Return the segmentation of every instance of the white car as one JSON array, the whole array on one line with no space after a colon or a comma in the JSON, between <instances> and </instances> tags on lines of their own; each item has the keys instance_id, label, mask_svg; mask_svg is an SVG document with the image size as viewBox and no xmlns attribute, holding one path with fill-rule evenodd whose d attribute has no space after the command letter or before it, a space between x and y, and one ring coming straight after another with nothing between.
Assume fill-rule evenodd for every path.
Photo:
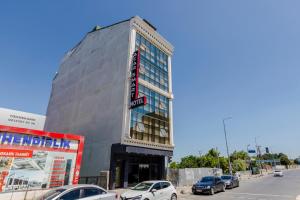
<instances>
[{"instance_id":1,"label":"white car","mask_svg":"<svg viewBox=\"0 0 300 200\"><path fill-rule=\"evenodd\" d=\"M175 187L168 181L147 181L140 183L128 191L121 195L121 200L175 200L177 199L177 195Z\"/></svg>"},{"instance_id":2,"label":"white car","mask_svg":"<svg viewBox=\"0 0 300 200\"><path fill-rule=\"evenodd\" d=\"M37 200L114 200L118 199L118 195L113 193L109 193L105 190L102 188L95 185L82 184L80 185L71 185L54 188L36 199Z\"/></svg>"},{"instance_id":3,"label":"white car","mask_svg":"<svg viewBox=\"0 0 300 200\"><path fill-rule=\"evenodd\" d=\"M280 170L275 170L273 174L275 175L273 176L277 176L282 177L283 176L283 172Z\"/></svg>"}]
</instances>

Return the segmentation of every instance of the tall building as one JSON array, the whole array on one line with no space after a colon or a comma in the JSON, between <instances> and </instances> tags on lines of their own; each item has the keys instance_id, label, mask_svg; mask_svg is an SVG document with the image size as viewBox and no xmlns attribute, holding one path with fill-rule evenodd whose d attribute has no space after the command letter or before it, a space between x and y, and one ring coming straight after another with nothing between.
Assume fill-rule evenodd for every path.
<instances>
[{"instance_id":1,"label":"tall building","mask_svg":"<svg viewBox=\"0 0 300 200\"><path fill-rule=\"evenodd\" d=\"M165 177L165 169L167 165L168 157L172 156L174 147L173 136L173 122L171 62L173 46L157 32L155 27L147 21L137 16L105 27L97 26L82 39L74 48L67 52L53 81L51 94L46 117L45 130L52 131L77 133L85 136L85 146L81 170L81 177L99 176L100 171L110 171L110 188L129 186L141 181L153 179L161 179Z\"/></svg>"}]
</instances>

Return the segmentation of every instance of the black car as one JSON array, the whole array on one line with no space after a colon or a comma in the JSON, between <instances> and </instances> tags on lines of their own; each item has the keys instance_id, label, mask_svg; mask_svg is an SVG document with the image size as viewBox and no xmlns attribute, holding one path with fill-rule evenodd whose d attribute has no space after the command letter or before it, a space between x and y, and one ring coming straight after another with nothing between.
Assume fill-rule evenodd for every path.
<instances>
[{"instance_id":1,"label":"black car","mask_svg":"<svg viewBox=\"0 0 300 200\"><path fill-rule=\"evenodd\" d=\"M239 181L238 177L230 175L223 175L222 177L221 175L221 180L222 178L223 182L225 182L226 188L230 188L239 187Z\"/></svg>"},{"instance_id":2,"label":"black car","mask_svg":"<svg viewBox=\"0 0 300 200\"><path fill-rule=\"evenodd\" d=\"M211 195L212 195L216 192L220 192L218 191L224 192L226 187L225 183L222 181L220 177L212 176L205 176L195 184L194 184L192 188L192 192L195 194L202 193L208 193Z\"/></svg>"}]
</instances>

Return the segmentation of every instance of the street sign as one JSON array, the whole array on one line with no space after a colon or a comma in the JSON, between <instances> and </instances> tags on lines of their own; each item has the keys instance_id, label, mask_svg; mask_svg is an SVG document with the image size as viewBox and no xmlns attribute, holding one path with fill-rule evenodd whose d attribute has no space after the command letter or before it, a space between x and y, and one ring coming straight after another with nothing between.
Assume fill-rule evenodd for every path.
<instances>
[{"instance_id":1,"label":"street sign","mask_svg":"<svg viewBox=\"0 0 300 200\"><path fill-rule=\"evenodd\" d=\"M281 161L278 159L271 160L273 159L269 160L258 160L255 162L262 163L274 163L274 162L278 163Z\"/></svg>"},{"instance_id":2,"label":"street sign","mask_svg":"<svg viewBox=\"0 0 300 200\"><path fill-rule=\"evenodd\" d=\"M248 150L248 153L256 153L256 151L254 150Z\"/></svg>"}]
</instances>

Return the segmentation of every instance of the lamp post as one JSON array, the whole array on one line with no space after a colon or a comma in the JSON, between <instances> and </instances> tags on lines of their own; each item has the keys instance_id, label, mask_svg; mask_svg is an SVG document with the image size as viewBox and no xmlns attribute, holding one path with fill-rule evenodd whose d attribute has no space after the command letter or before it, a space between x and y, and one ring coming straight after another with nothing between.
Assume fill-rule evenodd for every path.
<instances>
[{"instance_id":1,"label":"lamp post","mask_svg":"<svg viewBox=\"0 0 300 200\"><path fill-rule=\"evenodd\" d=\"M232 175L232 167L230 159L228 144L227 137L226 128L225 121L233 118L231 117L226 117L228 118L223 118L223 125L225 138L227 153L228 158L229 170L230 175Z\"/></svg>"},{"instance_id":2,"label":"lamp post","mask_svg":"<svg viewBox=\"0 0 300 200\"><path fill-rule=\"evenodd\" d=\"M249 148L250 144L248 144L247 147L247 153L249 157L248 164L249 162L249 166L248 169L251 170L251 156L249 154Z\"/></svg>"},{"instance_id":3,"label":"lamp post","mask_svg":"<svg viewBox=\"0 0 300 200\"><path fill-rule=\"evenodd\" d=\"M220 169L221 168L220 165L220 161L218 148L216 146L216 150L218 159L218 168Z\"/></svg>"},{"instance_id":4,"label":"lamp post","mask_svg":"<svg viewBox=\"0 0 300 200\"><path fill-rule=\"evenodd\" d=\"M275 161L274 153L273 150L270 151L271 156L272 155L272 159L273 159L272 167L274 167L274 170L276 168L276 162ZM272 147L271 148L272 149ZM269 147L270 148L270 147Z\"/></svg>"},{"instance_id":5,"label":"lamp post","mask_svg":"<svg viewBox=\"0 0 300 200\"><path fill-rule=\"evenodd\" d=\"M260 149L260 147L257 143L257 138L259 137L255 137L255 141L256 147L257 152L256 153L258 161L259 159L260 167L260 173L262 176L262 167L263 169L262 161L260 159L261 154Z\"/></svg>"}]
</instances>

